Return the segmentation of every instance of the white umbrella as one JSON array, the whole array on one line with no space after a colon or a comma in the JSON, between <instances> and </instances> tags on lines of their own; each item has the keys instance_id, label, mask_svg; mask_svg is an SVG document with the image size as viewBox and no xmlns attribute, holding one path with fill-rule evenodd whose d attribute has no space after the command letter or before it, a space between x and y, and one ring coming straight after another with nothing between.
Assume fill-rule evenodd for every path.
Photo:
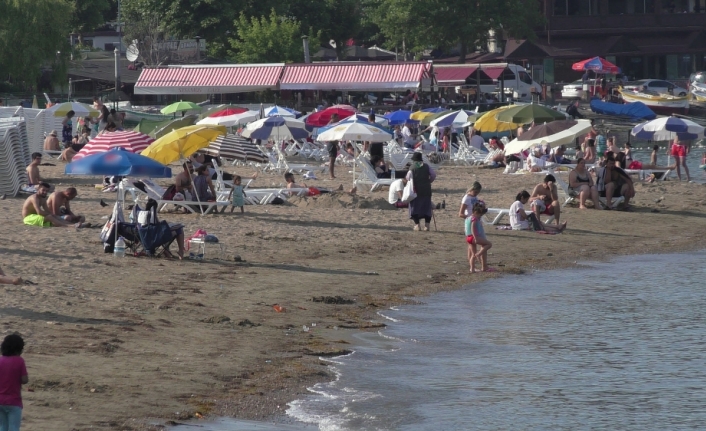
<instances>
[{"instance_id":1,"label":"white umbrella","mask_svg":"<svg viewBox=\"0 0 706 431\"><path fill-rule=\"evenodd\" d=\"M428 123L432 126L446 127L453 126L459 127L465 123L469 122L474 120L473 116L478 114L476 112L463 110L454 111L433 120Z\"/></svg>"},{"instance_id":2,"label":"white umbrella","mask_svg":"<svg viewBox=\"0 0 706 431\"><path fill-rule=\"evenodd\" d=\"M273 136L279 139L286 139L290 138L297 139L303 139L309 136L309 132L305 128L305 124L298 120L286 117L274 116L276 117L268 117L248 124L242 134L245 138L266 140Z\"/></svg>"},{"instance_id":3,"label":"white umbrella","mask_svg":"<svg viewBox=\"0 0 706 431\"><path fill-rule=\"evenodd\" d=\"M250 110L242 113L219 117L207 117L197 122L196 124L202 125L202 124L219 125L230 127L234 126L238 124L245 124L259 119L261 114L257 111Z\"/></svg>"},{"instance_id":4,"label":"white umbrella","mask_svg":"<svg viewBox=\"0 0 706 431\"><path fill-rule=\"evenodd\" d=\"M631 134L639 138L656 141L668 141L677 138L685 140L689 140L698 139L704 137L705 127L692 121L677 117L664 117L639 124L632 129Z\"/></svg>"},{"instance_id":5,"label":"white umbrella","mask_svg":"<svg viewBox=\"0 0 706 431\"><path fill-rule=\"evenodd\" d=\"M290 108L281 107L277 105L275 105L264 109L264 116L267 117L277 116L290 117L296 117L298 112Z\"/></svg>"},{"instance_id":6,"label":"white umbrella","mask_svg":"<svg viewBox=\"0 0 706 431\"><path fill-rule=\"evenodd\" d=\"M371 124L354 121L352 122L346 122L333 127L320 134L317 139L320 141L335 141L346 140L357 141L380 142L386 142L392 139L392 135L380 128Z\"/></svg>"},{"instance_id":7,"label":"white umbrella","mask_svg":"<svg viewBox=\"0 0 706 431\"><path fill-rule=\"evenodd\" d=\"M535 127L539 129L551 125L554 129L565 123L566 128L555 133L532 139L521 139L526 136L524 133L520 139L515 139L505 146L505 154L516 154L534 146L547 144L553 147L572 143L577 136L587 133L592 127L590 120L570 120L564 121L560 120L540 126L534 126L530 132L534 131Z\"/></svg>"}]
</instances>

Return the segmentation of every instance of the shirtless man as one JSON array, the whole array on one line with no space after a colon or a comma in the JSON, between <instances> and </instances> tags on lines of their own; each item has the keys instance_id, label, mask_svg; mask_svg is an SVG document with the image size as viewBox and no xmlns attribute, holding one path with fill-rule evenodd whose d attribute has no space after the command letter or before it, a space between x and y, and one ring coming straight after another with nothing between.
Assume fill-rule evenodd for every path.
<instances>
[{"instance_id":1,"label":"shirtless man","mask_svg":"<svg viewBox=\"0 0 706 431\"><path fill-rule=\"evenodd\" d=\"M606 152L606 162L605 167L597 171L598 181L603 182L602 187L599 184L599 195L606 198L606 209L612 208L612 197L624 197L625 209L629 208L629 200L635 196L634 184L630 176L623 170L615 166L615 155L611 152Z\"/></svg>"},{"instance_id":2,"label":"shirtless man","mask_svg":"<svg viewBox=\"0 0 706 431\"><path fill-rule=\"evenodd\" d=\"M192 161L188 159L183 165L183 172L179 173L175 178L176 192L181 193L184 195L185 200L187 200L195 198L195 193L194 191L192 178L194 173L194 169ZM187 190L190 194L188 196L186 193Z\"/></svg>"},{"instance_id":3,"label":"shirtless man","mask_svg":"<svg viewBox=\"0 0 706 431\"><path fill-rule=\"evenodd\" d=\"M294 180L294 174L290 173L286 173L284 176L287 184L287 189L309 189L308 195L313 196L317 194L332 193L332 191L324 189L313 187L309 187L304 183L296 183ZM352 194L356 194L357 187L353 187L348 193L354 195ZM296 195L299 193L296 191L290 191L289 194L292 195ZM343 185L340 185L336 191L343 191Z\"/></svg>"},{"instance_id":4,"label":"shirtless man","mask_svg":"<svg viewBox=\"0 0 706 431\"><path fill-rule=\"evenodd\" d=\"M45 138L44 145L44 150L51 151L61 151L61 146L60 142L57 137L57 133L56 130L52 130L49 135Z\"/></svg>"},{"instance_id":5,"label":"shirtless man","mask_svg":"<svg viewBox=\"0 0 706 431\"><path fill-rule=\"evenodd\" d=\"M42 153L36 152L31 155L32 160L26 169L28 177L28 186L36 186L42 182L39 171L39 166L42 161Z\"/></svg>"},{"instance_id":6,"label":"shirtless man","mask_svg":"<svg viewBox=\"0 0 706 431\"><path fill-rule=\"evenodd\" d=\"M532 204L532 208L539 220L540 214L554 216L554 220L557 226L560 226L560 218L561 206L558 199L558 195L555 176L549 174L544 177L543 182L535 186L531 194L530 201Z\"/></svg>"},{"instance_id":7,"label":"shirtless man","mask_svg":"<svg viewBox=\"0 0 706 431\"><path fill-rule=\"evenodd\" d=\"M74 214L71 210L69 202L77 196L77 191L75 187L70 187L62 191L56 191L50 195L47 204L51 214L67 222L74 223L82 223L86 220L84 216Z\"/></svg>"},{"instance_id":8,"label":"shirtless man","mask_svg":"<svg viewBox=\"0 0 706 431\"><path fill-rule=\"evenodd\" d=\"M41 182L36 186L37 192L31 196L27 198L23 205L22 212L23 221L25 225L45 227L50 227L54 226L61 227L73 227L80 228L82 224L78 223L73 224L60 219L52 214L47 206L46 200L50 185L44 182Z\"/></svg>"}]
</instances>

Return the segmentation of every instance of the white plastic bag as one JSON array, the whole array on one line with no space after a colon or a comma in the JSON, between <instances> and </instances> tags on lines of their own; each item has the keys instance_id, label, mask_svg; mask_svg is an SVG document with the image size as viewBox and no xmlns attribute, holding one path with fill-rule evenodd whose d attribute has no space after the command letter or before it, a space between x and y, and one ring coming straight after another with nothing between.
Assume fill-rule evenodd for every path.
<instances>
[{"instance_id":1,"label":"white plastic bag","mask_svg":"<svg viewBox=\"0 0 706 431\"><path fill-rule=\"evenodd\" d=\"M411 201L415 199L417 195L414 189L413 181L411 178L404 187L402 196L401 201L406 203Z\"/></svg>"}]
</instances>

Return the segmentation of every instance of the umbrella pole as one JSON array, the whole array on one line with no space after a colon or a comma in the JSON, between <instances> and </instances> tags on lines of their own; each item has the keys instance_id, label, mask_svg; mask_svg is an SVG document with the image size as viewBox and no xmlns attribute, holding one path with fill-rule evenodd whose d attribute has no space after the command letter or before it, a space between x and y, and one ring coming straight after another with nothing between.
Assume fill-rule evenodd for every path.
<instances>
[{"instance_id":1,"label":"umbrella pole","mask_svg":"<svg viewBox=\"0 0 706 431\"><path fill-rule=\"evenodd\" d=\"M202 217L204 215L202 205L200 205L200 199L197 192L196 191L194 185L193 177L190 170L186 170L189 176L196 200L199 204L199 209L201 212ZM187 162L185 160L182 164ZM183 158L187 160L189 159L187 158ZM217 197L216 195L216 199L217 201Z\"/></svg>"}]
</instances>

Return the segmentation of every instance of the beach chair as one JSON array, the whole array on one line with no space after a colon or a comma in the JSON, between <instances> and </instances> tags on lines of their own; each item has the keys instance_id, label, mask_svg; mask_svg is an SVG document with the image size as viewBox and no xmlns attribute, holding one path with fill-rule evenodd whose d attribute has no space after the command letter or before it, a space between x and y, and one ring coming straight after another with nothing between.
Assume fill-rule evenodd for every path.
<instances>
[{"instance_id":1,"label":"beach chair","mask_svg":"<svg viewBox=\"0 0 706 431\"><path fill-rule=\"evenodd\" d=\"M185 201L163 200L162 197L166 190L154 182L150 179L139 180L145 189L143 191L137 183L134 184L139 190L144 192L148 198L154 199L158 204L158 211L161 212L170 204L184 208L190 212L196 214L197 212L194 208L198 209L202 215L207 214L220 208L220 212L224 211L229 202L225 200L222 194L218 194L217 201L213 202L189 201Z\"/></svg>"},{"instance_id":2,"label":"beach chair","mask_svg":"<svg viewBox=\"0 0 706 431\"><path fill-rule=\"evenodd\" d=\"M273 148L277 158L277 166L284 170L285 173L290 172L295 173L300 173L308 171L314 171L325 172L326 167L322 165L309 165L305 164L291 163L287 161L285 153L280 149L279 145L274 145Z\"/></svg>"},{"instance_id":3,"label":"beach chair","mask_svg":"<svg viewBox=\"0 0 706 431\"><path fill-rule=\"evenodd\" d=\"M378 178L374 168L371 164L370 161L359 155L355 160L355 167L359 170L357 178L353 181L355 185L371 185L371 191L374 191L383 186L390 186L394 180L392 179Z\"/></svg>"},{"instance_id":4,"label":"beach chair","mask_svg":"<svg viewBox=\"0 0 706 431\"><path fill-rule=\"evenodd\" d=\"M488 208L488 211L483 215L482 220L484 224L493 225L498 225L505 216L509 216L509 209L493 208Z\"/></svg>"}]
</instances>

